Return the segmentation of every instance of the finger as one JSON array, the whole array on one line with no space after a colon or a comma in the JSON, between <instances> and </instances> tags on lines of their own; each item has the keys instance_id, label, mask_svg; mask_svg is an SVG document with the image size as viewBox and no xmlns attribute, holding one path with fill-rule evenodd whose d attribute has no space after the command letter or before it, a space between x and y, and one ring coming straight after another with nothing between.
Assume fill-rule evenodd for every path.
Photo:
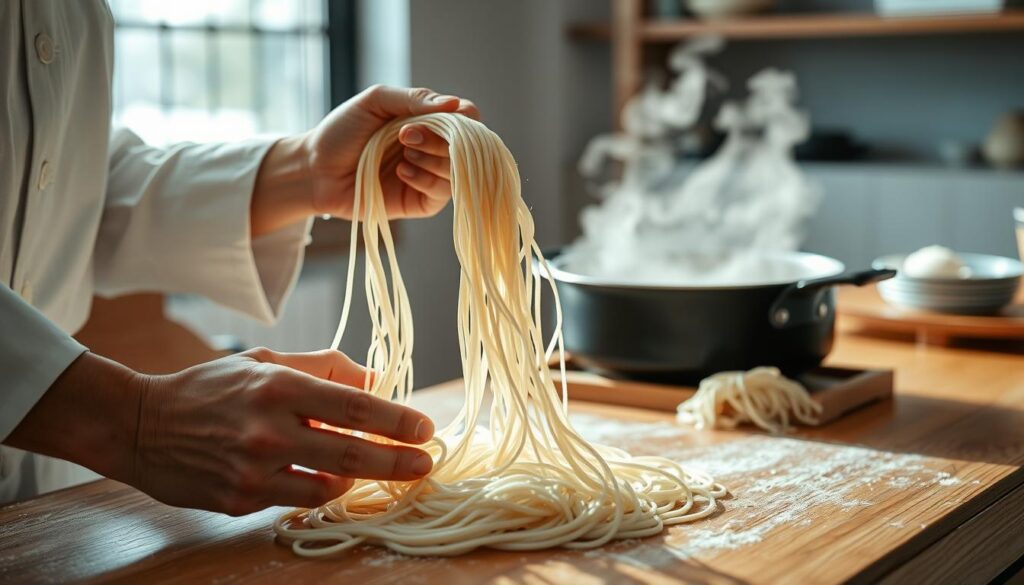
<instances>
[{"instance_id":1,"label":"finger","mask_svg":"<svg viewBox=\"0 0 1024 585\"><path fill-rule=\"evenodd\" d=\"M421 478L432 470L433 462L429 454L414 447L399 445L384 445L349 435L317 429L306 429L297 451L291 455L294 463L331 474L354 478L405 481Z\"/></svg>"},{"instance_id":2,"label":"finger","mask_svg":"<svg viewBox=\"0 0 1024 585\"><path fill-rule=\"evenodd\" d=\"M421 124L407 124L400 129L399 134L399 141L406 146L436 156L448 156L449 152L449 144L441 137Z\"/></svg>"},{"instance_id":3,"label":"finger","mask_svg":"<svg viewBox=\"0 0 1024 585\"><path fill-rule=\"evenodd\" d=\"M386 176L382 175L382 183L385 192L390 194L385 201L385 208L388 215L391 219L408 218L417 218L430 217L440 212L448 204L449 198L437 199L429 197L401 180L394 166Z\"/></svg>"},{"instance_id":4,"label":"finger","mask_svg":"<svg viewBox=\"0 0 1024 585\"><path fill-rule=\"evenodd\" d=\"M259 348L245 353L264 363L271 363L291 368L303 372L321 379L363 389L367 376L372 377L372 371L355 362L344 353L334 350L323 350L314 352L298 353L288 353L276 352L263 348Z\"/></svg>"},{"instance_id":5,"label":"finger","mask_svg":"<svg viewBox=\"0 0 1024 585\"><path fill-rule=\"evenodd\" d=\"M265 487L265 500L268 505L314 508L324 504L342 495L352 487L354 480L350 478L321 472L308 472L289 468L285 468L267 480Z\"/></svg>"},{"instance_id":6,"label":"finger","mask_svg":"<svg viewBox=\"0 0 1024 585\"><path fill-rule=\"evenodd\" d=\"M297 390L288 394L289 405L299 417L326 423L335 427L357 430L394 439L406 443L422 443L430 439L434 432L433 422L425 415L411 408L376 397L356 389L320 380L301 373L295 372L286 383L290 383Z\"/></svg>"},{"instance_id":7,"label":"finger","mask_svg":"<svg viewBox=\"0 0 1024 585\"><path fill-rule=\"evenodd\" d=\"M447 156L436 156L428 154L422 151L411 148L404 148L404 159L418 168L450 181L451 161Z\"/></svg>"},{"instance_id":8,"label":"finger","mask_svg":"<svg viewBox=\"0 0 1024 585\"><path fill-rule=\"evenodd\" d=\"M403 88L378 85L366 89L358 95L356 103L372 114L385 119L439 112L455 112L462 104L458 97L440 94L427 88Z\"/></svg>"},{"instance_id":9,"label":"finger","mask_svg":"<svg viewBox=\"0 0 1024 585\"><path fill-rule=\"evenodd\" d=\"M480 120L481 116L480 112L476 104L469 100L461 98L459 107L456 112L476 120Z\"/></svg>"},{"instance_id":10,"label":"finger","mask_svg":"<svg viewBox=\"0 0 1024 585\"><path fill-rule=\"evenodd\" d=\"M451 184L447 179L421 169L407 162L400 162L396 170L398 177L407 185L428 198L440 201L446 201L452 197Z\"/></svg>"}]
</instances>

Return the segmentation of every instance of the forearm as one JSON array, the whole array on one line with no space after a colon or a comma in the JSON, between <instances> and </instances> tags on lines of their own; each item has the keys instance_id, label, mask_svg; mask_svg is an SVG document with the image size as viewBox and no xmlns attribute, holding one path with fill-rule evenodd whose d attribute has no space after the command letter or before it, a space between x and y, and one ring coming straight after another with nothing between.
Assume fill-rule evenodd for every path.
<instances>
[{"instance_id":1,"label":"forearm","mask_svg":"<svg viewBox=\"0 0 1024 585\"><path fill-rule=\"evenodd\" d=\"M310 169L306 134L283 138L273 145L264 158L257 175L250 207L250 229L253 238L272 232L309 217L315 213L313 202L313 181Z\"/></svg>"},{"instance_id":2,"label":"forearm","mask_svg":"<svg viewBox=\"0 0 1024 585\"><path fill-rule=\"evenodd\" d=\"M140 376L128 368L87 351L73 362L58 378L4 442L10 446L71 461L89 468L105 476L124 481L131 481L137 423L143 385Z\"/></svg>"}]
</instances>

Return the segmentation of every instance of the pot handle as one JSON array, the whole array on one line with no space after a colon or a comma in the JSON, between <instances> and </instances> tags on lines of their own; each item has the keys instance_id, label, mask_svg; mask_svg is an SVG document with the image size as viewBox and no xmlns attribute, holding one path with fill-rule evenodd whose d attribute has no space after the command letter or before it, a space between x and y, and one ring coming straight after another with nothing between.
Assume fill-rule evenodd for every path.
<instances>
[{"instance_id":1,"label":"pot handle","mask_svg":"<svg viewBox=\"0 0 1024 585\"><path fill-rule=\"evenodd\" d=\"M819 322L829 317L829 305L823 301L824 292L837 285L847 285L862 286L895 277L897 271L893 269L871 269L862 271L848 272L833 276L807 280L801 280L786 287L772 304L769 314L769 321L776 329L782 329Z\"/></svg>"}]
</instances>

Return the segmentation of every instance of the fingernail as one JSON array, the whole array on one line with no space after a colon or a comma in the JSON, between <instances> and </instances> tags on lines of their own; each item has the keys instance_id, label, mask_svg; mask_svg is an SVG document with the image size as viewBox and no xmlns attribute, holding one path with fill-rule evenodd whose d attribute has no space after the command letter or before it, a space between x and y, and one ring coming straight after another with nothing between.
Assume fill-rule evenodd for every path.
<instances>
[{"instance_id":1,"label":"fingernail","mask_svg":"<svg viewBox=\"0 0 1024 585\"><path fill-rule=\"evenodd\" d=\"M424 154L422 152L414 149L406 149L406 158L413 160L420 160Z\"/></svg>"},{"instance_id":2,"label":"fingernail","mask_svg":"<svg viewBox=\"0 0 1024 585\"><path fill-rule=\"evenodd\" d=\"M433 424L428 420L423 419L418 423L414 433L418 441L424 442L432 438L434 433Z\"/></svg>"},{"instance_id":3,"label":"fingernail","mask_svg":"<svg viewBox=\"0 0 1024 585\"><path fill-rule=\"evenodd\" d=\"M417 145L418 144L422 144L424 140L424 135L418 130L414 129L410 129L406 131L404 138L404 142L407 144Z\"/></svg>"},{"instance_id":4,"label":"fingernail","mask_svg":"<svg viewBox=\"0 0 1024 585\"><path fill-rule=\"evenodd\" d=\"M412 165L401 163L398 167L399 174L407 178L411 178L415 177L417 173L416 169Z\"/></svg>"},{"instance_id":5,"label":"fingernail","mask_svg":"<svg viewBox=\"0 0 1024 585\"><path fill-rule=\"evenodd\" d=\"M419 476L423 476L427 474L431 471L433 464L432 458L428 455L424 453L417 456L413 462L411 468L412 474Z\"/></svg>"},{"instance_id":6,"label":"fingernail","mask_svg":"<svg viewBox=\"0 0 1024 585\"><path fill-rule=\"evenodd\" d=\"M436 95L431 98L435 103L445 103L457 99L459 99L454 96L448 95Z\"/></svg>"}]
</instances>

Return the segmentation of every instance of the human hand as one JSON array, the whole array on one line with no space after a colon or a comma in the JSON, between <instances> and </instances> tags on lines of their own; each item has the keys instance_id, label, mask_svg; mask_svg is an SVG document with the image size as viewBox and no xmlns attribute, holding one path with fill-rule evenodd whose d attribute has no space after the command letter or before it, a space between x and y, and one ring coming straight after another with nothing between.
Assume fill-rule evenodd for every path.
<instances>
[{"instance_id":1,"label":"human hand","mask_svg":"<svg viewBox=\"0 0 1024 585\"><path fill-rule=\"evenodd\" d=\"M310 157L310 169L313 176L313 205L317 212L352 219L355 176L358 162L366 144L375 132L395 118L438 112L456 112L478 120L479 112L473 102L453 96L441 95L424 88L399 88L374 85L342 104L326 116L321 123L306 136L306 149ZM388 154L380 164L380 177L388 217L394 218L431 216L439 212L452 196L450 181L450 165L447 142L421 124L409 124L400 129L399 140L403 147Z\"/></svg>"},{"instance_id":2,"label":"human hand","mask_svg":"<svg viewBox=\"0 0 1024 585\"><path fill-rule=\"evenodd\" d=\"M310 421L323 422L335 427L357 430L407 443L423 443L433 436L434 426L428 417L410 408L374 397L361 391L366 371L339 351L290 354L260 348L207 363L171 375L148 377L142 393L133 471L127 482L166 504L243 515L274 505L316 507L342 494L352 486L353 479L414 480L427 474L433 465L430 456L418 448L401 445L385 445L311 426ZM315 471L293 469L295 464Z\"/></svg>"},{"instance_id":3,"label":"human hand","mask_svg":"<svg viewBox=\"0 0 1024 585\"><path fill-rule=\"evenodd\" d=\"M254 238L277 230L313 215L329 215L352 220L356 169L365 145L376 131L393 119L435 112L456 112L477 119L480 113L472 102L452 96L439 95L430 90L373 86L337 107L309 132L281 139L274 143L261 161L254 185L250 208L250 232ZM380 178L385 200L385 208L390 218L423 217L437 214L451 198L450 165L447 142L421 124L408 124L399 131L400 147L391 152L381 161Z\"/></svg>"}]
</instances>

